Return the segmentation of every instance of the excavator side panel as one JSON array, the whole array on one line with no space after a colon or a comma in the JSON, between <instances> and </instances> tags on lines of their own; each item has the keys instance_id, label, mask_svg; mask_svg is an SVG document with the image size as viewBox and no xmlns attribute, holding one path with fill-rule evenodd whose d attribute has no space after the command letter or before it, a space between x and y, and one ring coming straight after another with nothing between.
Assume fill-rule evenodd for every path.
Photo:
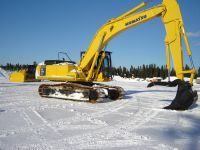
<instances>
[{"instance_id":1,"label":"excavator side panel","mask_svg":"<svg viewBox=\"0 0 200 150\"><path fill-rule=\"evenodd\" d=\"M59 81L74 81L72 82L79 81L85 81L85 78L82 72L78 70L78 68L73 64L68 63L62 64L61 62L61 64L43 65L38 65L36 69L36 79L44 80Z\"/></svg>"}]
</instances>

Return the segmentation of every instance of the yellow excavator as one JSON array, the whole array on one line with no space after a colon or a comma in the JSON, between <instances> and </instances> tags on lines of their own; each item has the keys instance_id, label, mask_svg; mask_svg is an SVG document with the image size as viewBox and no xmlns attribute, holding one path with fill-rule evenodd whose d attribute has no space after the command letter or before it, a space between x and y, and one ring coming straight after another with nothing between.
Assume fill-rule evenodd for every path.
<instances>
[{"instance_id":1,"label":"yellow excavator","mask_svg":"<svg viewBox=\"0 0 200 150\"><path fill-rule=\"evenodd\" d=\"M71 61L60 60L46 61L38 65L36 69L36 79L41 80L64 81L68 81L60 84L42 84L39 88L39 94L43 97L50 97L66 99L84 100L86 101L95 102L102 98L108 97L113 100L122 98L125 93L121 87L104 85L105 84L93 83L96 81L108 81L112 80L111 72L110 71L112 66L111 59L111 52L106 51L105 49L107 45L112 39L120 33L157 17L161 17L166 30L166 36L165 40L166 48L167 71L170 72L170 61L171 55L173 60L177 78L179 79L174 82L169 82L165 84L159 84L161 85L174 86L178 85L178 90L174 102L179 103L168 109L187 109L185 108L179 108L180 103L186 103L185 100L190 102L188 105L195 100L197 100L197 92L192 90L192 83L196 73L192 58L192 54L184 26L180 9L177 0L164 0L161 4L145 10L141 10L142 7L146 6L149 1L142 3L116 18L111 19L98 30L86 52L81 53L81 59L79 65ZM182 40L183 38L187 52L190 59L192 69L188 70L184 70L183 54L182 49ZM184 74L191 74L189 83L184 81ZM185 99L181 101L182 97Z\"/></svg>"}]
</instances>

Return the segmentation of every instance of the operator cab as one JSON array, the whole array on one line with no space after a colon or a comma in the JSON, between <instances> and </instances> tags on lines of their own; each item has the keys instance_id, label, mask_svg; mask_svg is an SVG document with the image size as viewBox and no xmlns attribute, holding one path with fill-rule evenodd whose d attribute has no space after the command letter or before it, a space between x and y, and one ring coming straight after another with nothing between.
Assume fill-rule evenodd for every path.
<instances>
[{"instance_id":1,"label":"operator cab","mask_svg":"<svg viewBox=\"0 0 200 150\"><path fill-rule=\"evenodd\" d=\"M100 69L101 74L102 72L103 78L112 79L112 61L111 56L112 52L108 51L102 51L102 53L101 51L97 60L97 62L94 68L95 68L96 70L99 65L102 54L103 53L105 52L105 57L103 61ZM84 57L85 53L83 50L81 53L81 59Z\"/></svg>"}]
</instances>

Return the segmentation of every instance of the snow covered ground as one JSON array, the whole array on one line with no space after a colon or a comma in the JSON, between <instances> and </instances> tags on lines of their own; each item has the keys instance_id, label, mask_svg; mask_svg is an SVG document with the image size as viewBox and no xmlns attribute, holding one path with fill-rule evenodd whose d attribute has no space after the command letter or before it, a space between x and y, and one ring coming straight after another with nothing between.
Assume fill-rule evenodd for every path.
<instances>
[{"instance_id":1,"label":"snow covered ground","mask_svg":"<svg viewBox=\"0 0 200 150\"><path fill-rule=\"evenodd\" d=\"M148 82L136 82L125 80L119 78L107 84L121 86L126 90L126 95L124 99L116 101L105 100L105 102L94 104L80 102L60 100L40 97L37 92L38 86L42 83L10 83L5 76L0 74L0 150L44 150L77 149L92 149L115 150L149 149L156 150L200 150L200 101L188 111L181 112L162 110L161 108L170 104L176 93L176 88L160 87L146 88ZM200 84L193 87L200 93Z\"/></svg>"}]
</instances>

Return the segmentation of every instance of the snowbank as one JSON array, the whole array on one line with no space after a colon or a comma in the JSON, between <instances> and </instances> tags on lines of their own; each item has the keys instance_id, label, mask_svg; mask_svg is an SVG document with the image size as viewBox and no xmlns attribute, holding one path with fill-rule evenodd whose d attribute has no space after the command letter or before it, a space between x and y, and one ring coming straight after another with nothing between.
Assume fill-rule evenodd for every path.
<instances>
[{"instance_id":1,"label":"snowbank","mask_svg":"<svg viewBox=\"0 0 200 150\"><path fill-rule=\"evenodd\" d=\"M161 77L156 77L143 79L141 78L133 78L135 79L129 78L125 78L118 76L114 76L113 81L128 82L152 82L152 81L156 82L157 81L168 82L168 77L163 80ZM174 80L178 79L178 78L174 76L170 76L170 81L174 81ZM186 81L190 81L190 78L186 77L183 79ZM194 83L196 83L196 80L194 80Z\"/></svg>"},{"instance_id":2,"label":"snowbank","mask_svg":"<svg viewBox=\"0 0 200 150\"><path fill-rule=\"evenodd\" d=\"M170 79L170 81L173 81L179 78L176 77L174 76L171 76ZM184 80L189 82L190 80L190 78L186 77L185 76ZM168 76L167 78L163 80L163 81L167 82L168 80ZM195 80L194 81L195 83Z\"/></svg>"},{"instance_id":3,"label":"snowbank","mask_svg":"<svg viewBox=\"0 0 200 150\"><path fill-rule=\"evenodd\" d=\"M200 78L197 78L196 81L197 84L200 84Z\"/></svg>"},{"instance_id":4,"label":"snowbank","mask_svg":"<svg viewBox=\"0 0 200 150\"><path fill-rule=\"evenodd\" d=\"M10 79L9 78L9 76L11 72L7 71L3 70L5 69L0 68L0 78Z\"/></svg>"},{"instance_id":5,"label":"snowbank","mask_svg":"<svg viewBox=\"0 0 200 150\"><path fill-rule=\"evenodd\" d=\"M141 78L133 78L135 79L129 78L125 78L118 76L114 76L113 81L127 82L147 82L147 81Z\"/></svg>"}]
</instances>

